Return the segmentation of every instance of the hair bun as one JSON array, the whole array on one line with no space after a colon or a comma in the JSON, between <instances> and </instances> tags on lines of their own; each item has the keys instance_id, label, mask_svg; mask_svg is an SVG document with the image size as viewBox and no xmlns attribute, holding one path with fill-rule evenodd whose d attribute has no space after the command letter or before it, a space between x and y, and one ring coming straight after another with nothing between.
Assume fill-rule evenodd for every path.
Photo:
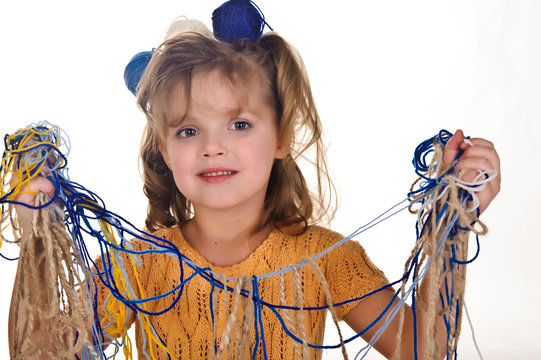
<instances>
[{"instance_id":1,"label":"hair bun","mask_svg":"<svg viewBox=\"0 0 541 360\"><path fill-rule=\"evenodd\" d=\"M250 0L229 0L213 11L212 17L214 36L219 40L226 42L233 42L239 39L243 39L255 42L259 39L263 32L264 26L268 25L265 21L263 14L259 8Z\"/></svg>"},{"instance_id":2,"label":"hair bun","mask_svg":"<svg viewBox=\"0 0 541 360\"><path fill-rule=\"evenodd\" d=\"M127 65L124 72L124 80L127 87L133 95L136 95L136 91L140 80L144 71L149 63L154 51L145 51L135 54Z\"/></svg>"}]
</instances>

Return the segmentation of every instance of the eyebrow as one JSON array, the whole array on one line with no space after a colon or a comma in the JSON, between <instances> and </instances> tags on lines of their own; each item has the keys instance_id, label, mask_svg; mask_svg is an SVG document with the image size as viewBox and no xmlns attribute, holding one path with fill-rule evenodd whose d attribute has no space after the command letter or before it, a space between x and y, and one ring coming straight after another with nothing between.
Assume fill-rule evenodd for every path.
<instances>
[{"instance_id":1,"label":"eyebrow","mask_svg":"<svg viewBox=\"0 0 541 360\"><path fill-rule=\"evenodd\" d=\"M246 106L242 106L239 102L239 104L226 108L222 113L227 117L232 119L237 117L242 114L246 114L255 115L256 112L250 109ZM172 127L176 127L181 125L185 122L189 122L191 121L196 122L200 121L200 117L196 116L188 109L182 116L178 116L173 118L167 121L168 125Z\"/></svg>"},{"instance_id":2,"label":"eyebrow","mask_svg":"<svg viewBox=\"0 0 541 360\"><path fill-rule=\"evenodd\" d=\"M177 109L174 109L170 101L169 101L163 113L166 126L169 127L177 127L185 121L189 113L189 105L186 107Z\"/></svg>"},{"instance_id":3,"label":"eyebrow","mask_svg":"<svg viewBox=\"0 0 541 360\"><path fill-rule=\"evenodd\" d=\"M170 117L166 116L165 119L165 124L167 128L174 128L179 126L184 122L186 121L186 116L176 117Z\"/></svg>"}]
</instances>

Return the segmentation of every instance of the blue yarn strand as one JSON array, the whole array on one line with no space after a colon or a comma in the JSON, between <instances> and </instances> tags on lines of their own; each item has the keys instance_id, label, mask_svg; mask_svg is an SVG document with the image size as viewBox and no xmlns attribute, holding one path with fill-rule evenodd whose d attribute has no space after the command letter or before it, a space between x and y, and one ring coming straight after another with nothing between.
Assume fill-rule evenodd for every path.
<instances>
[{"instance_id":1,"label":"blue yarn strand","mask_svg":"<svg viewBox=\"0 0 541 360\"><path fill-rule=\"evenodd\" d=\"M211 313L211 322L215 323L212 295L220 289L233 293L234 289L218 280L218 275L209 268L200 266L189 259L171 242L140 230L125 219L107 209L102 199L94 193L69 179L67 175L67 160L63 154L54 151L50 146L44 146L45 150L55 152L57 162L48 162L47 167L53 168L50 178L55 185L55 195L51 202L61 199L64 203L66 216L64 220L72 237L81 260L81 267L88 269L97 266L86 248L84 239L88 234L97 240L104 270L92 272L92 282L100 281L110 291L111 295L137 314L159 315L168 311L178 303L183 292L184 286L195 277L200 276L211 284L211 296L209 306ZM129 286L122 292L113 277L113 256L119 264L123 263L120 253L133 255L136 262L141 260L137 257L147 254L167 254L177 260L181 271L178 285L160 294L142 299L135 298L136 292ZM412 205L411 195L422 193L426 196L435 196L436 186L441 183L442 178L432 179L422 173L430 170L428 158L433 151L434 140L444 144L450 139L450 133L442 130L438 135L422 143L417 147L413 162L415 170L424 181L417 190L411 191L407 198L380 215L333 246L311 258L316 259L323 256L336 247ZM386 286L354 299L348 299L333 306L341 306L354 301L359 301L372 294L411 279L412 283L403 299L393 305L399 294L397 290L393 295L392 300L369 326L343 342L348 343L363 335L378 322L385 317L385 324L365 348L369 349L374 344L408 297L412 296L412 309L414 316L415 355L417 358L416 317L415 295L419 284L431 263L427 263L414 278L411 274L417 274L419 263L420 248L402 278ZM259 296L258 280L304 267L308 261L295 266L266 274L252 277L253 294L249 294L247 290L242 290L241 295L254 302L254 324L256 340L253 355L257 355L260 340L262 345L261 352L266 360L267 355L263 319L263 308L267 307L276 317L286 334L299 343L304 342L288 329L278 310L283 309L302 311L319 311L327 309L329 305L303 308L268 303ZM92 330L95 348L100 348L107 340L97 316L97 299L95 294L92 302L95 312ZM445 293L440 293L440 301L451 304L450 311L460 311L460 303L454 302L455 292L453 283L450 288L446 287ZM99 220L107 222L120 239L120 245L114 245L107 240L104 227L92 225ZM441 250L446 239L455 237L457 216L456 212L452 217L450 225L439 240L437 251ZM451 258L447 259L445 264L453 269L458 266L468 264L477 258L479 251L479 240L477 236L477 252L472 259L463 261L456 259L456 252L453 247ZM171 297L171 302L162 309L151 311L143 310L142 304L156 301ZM141 251L134 250L126 239L126 235L150 245L152 249ZM423 224L416 224L417 239L427 231L433 231L428 220ZM310 348L323 349L339 348L342 344L330 345L307 344ZM444 203L436 215L436 223L450 210ZM4 197L0 199L2 205L14 202ZM193 271L187 278L184 271L185 265ZM118 348L121 344L114 340L110 343ZM468 200L466 196L461 199L462 205ZM121 266L122 275L127 279L127 275ZM31 149L41 153L39 146ZM424 196L415 201L424 202ZM218 351L216 342L213 351ZM433 214L427 214L430 221ZM446 323L446 327L450 328L450 324Z\"/></svg>"}]
</instances>

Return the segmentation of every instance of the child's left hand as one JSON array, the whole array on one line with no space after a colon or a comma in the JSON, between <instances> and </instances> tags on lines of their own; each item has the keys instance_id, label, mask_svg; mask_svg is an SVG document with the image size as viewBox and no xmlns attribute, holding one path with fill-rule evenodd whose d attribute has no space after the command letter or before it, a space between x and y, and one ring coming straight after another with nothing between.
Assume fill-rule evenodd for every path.
<instances>
[{"instance_id":1,"label":"child's left hand","mask_svg":"<svg viewBox=\"0 0 541 360\"><path fill-rule=\"evenodd\" d=\"M479 210L481 214L496 196L500 189L501 180L500 171L500 159L492 143L486 139L480 138L475 138L469 139L470 144L465 139L462 130L457 130L451 139L448 141L444 151L444 163L446 166L451 165L458 153L462 150L464 151L455 168L457 170L466 170L463 179L466 181L472 181L478 174L477 170L497 170L497 176L486 184L485 188L477 193L479 201Z\"/></svg>"}]
</instances>

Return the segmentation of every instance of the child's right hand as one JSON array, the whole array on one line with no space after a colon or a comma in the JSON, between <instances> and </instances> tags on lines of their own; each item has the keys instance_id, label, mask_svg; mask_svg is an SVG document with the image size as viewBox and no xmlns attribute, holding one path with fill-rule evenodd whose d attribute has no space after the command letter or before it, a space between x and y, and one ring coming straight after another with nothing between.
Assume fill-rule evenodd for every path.
<instances>
[{"instance_id":1,"label":"child's right hand","mask_svg":"<svg viewBox=\"0 0 541 360\"><path fill-rule=\"evenodd\" d=\"M44 176L39 176L32 179L29 183L22 187L20 194L16 196L15 201L33 206L35 207L36 195L41 192L47 194L49 198L53 198L55 191L55 187L53 183ZM31 232L33 215L36 210L20 205L14 205L19 218L19 220L23 228L23 234Z\"/></svg>"}]
</instances>

